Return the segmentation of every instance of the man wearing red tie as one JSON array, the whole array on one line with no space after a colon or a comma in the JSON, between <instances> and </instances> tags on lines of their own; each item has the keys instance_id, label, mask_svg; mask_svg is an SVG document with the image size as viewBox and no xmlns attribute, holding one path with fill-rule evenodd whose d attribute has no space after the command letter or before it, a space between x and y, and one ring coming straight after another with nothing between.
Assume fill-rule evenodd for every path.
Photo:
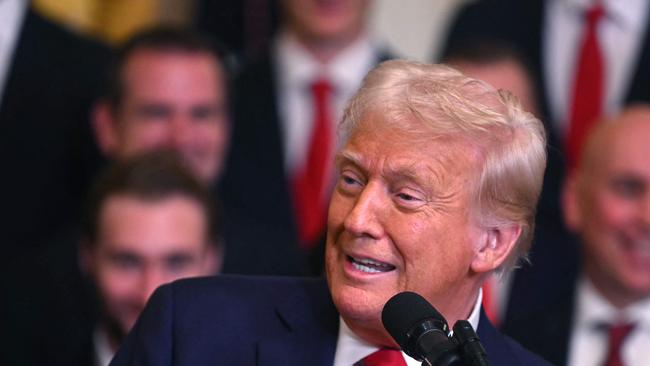
<instances>
[{"instance_id":1,"label":"man wearing red tie","mask_svg":"<svg viewBox=\"0 0 650 366\"><path fill-rule=\"evenodd\" d=\"M232 258L225 263L225 271L252 274L277 274L277 269L260 267L259 263L265 258L272 257L277 248L289 248L306 256L310 274L321 275L328 199L334 185L333 158L336 147L336 126L341 117L344 104L358 87L364 75L380 61L389 58L379 48L366 31L366 21L370 8L369 0L318 1L310 0L284 0L280 2L282 10L282 24L270 47L263 56L245 65L236 83L232 150L224 181L224 204L229 212L235 212L254 228L270 228L264 242L252 245L241 258ZM300 268L284 268L281 273L301 274ZM264 190L259 189L259 181L264 182Z\"/></svg>"},{"instance_id":2,"label":"man wearing red tie","mask_svg":"<svg viewBox=\"0 0 650 366\"><path fill-rule=\"evenodd\" d=\"M564 214L568 226L579 235L582 246L582 268L577 279L567 276L565 280L573 285L571 290L551 299L553 305L531 310L531 314L506 331L527 346L557 365L579 366L636 366L647 365L650 358L650 167L648 163L650 131L650 105L641 105L628 108L619 116L611 120L601 121L587 140L581 156L565 187Z\"/></svg>"}]
</instances>

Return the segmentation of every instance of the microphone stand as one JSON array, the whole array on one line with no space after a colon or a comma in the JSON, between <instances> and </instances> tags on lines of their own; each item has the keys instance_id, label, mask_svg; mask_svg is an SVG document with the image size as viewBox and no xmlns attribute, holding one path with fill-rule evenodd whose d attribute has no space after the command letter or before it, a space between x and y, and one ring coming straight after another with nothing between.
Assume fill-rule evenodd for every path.
<instances>
[{"instance_id":1,"label":"microphone stand","mask_svg":"<svg viewBox=\"0 0 650 366\"><path fill-rule=\"evenodd\" d=\"M477 335L469 322L465 320L458 320L453 328L453 336L448 336L446 341L438 341L428 347L428 351L421 366L490 366L487 358L487 354Z\"/></svg>"}]
</instances>

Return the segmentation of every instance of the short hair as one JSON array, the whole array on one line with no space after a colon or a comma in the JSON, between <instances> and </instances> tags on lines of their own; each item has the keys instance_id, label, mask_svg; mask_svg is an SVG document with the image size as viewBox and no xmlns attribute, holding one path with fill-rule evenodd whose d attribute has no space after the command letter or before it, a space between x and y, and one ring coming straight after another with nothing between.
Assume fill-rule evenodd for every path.
<instances>
[{"instance_id":1,"label":"short hair","mask_svg":"<svg viewBox=\"0 0 650 366\"><path fill-rule=\"evenodd\" d=\"M204 215L206 226L206 238L211 244L220 245L221 220L218 214L217 202L213 198L208 187L201 182L196 177L176 153L169 151L152 151L139 154L131 158L121 160L107 167L100 175L89 193L82 225L83 243L91 247L95 246L99 235L101 215L107 201L111 198L117 196L124 196L147 202L158 202L176 196L186 197L199 204Z\"/></svg>"},{"instance_id":2,"label":"short hair","mask_svg":"<svg viewBox=\"0 0 650 366\"><path fill-rule=\"evenodd\" d=\"M109 65L106 76L104 97L111 107L115 109L120 108L124 92L124 85L123 74L125 66L133 54L140 51L151 51L163 53L181 53L192 54L197 53L206 54L214 57L217 67L223 68L226 79L230 74L229 57L224 47L219 43L202 34L189 29L169 26L158 26L138 33L129 39L116 50ZM225 84L229 84L227 79Z\"/></svg>"},{"instance_id":3,"label":"short hair","mask_svg":"<svg viewBox=\"0 0 650 366\"><path fill-rule=\"evenodd\" d=\"M512 61L520 65L528 75L532 75L532 68L528 59L511 43L501 40L489 38L474 38L469 40L452 44L442 57L442 62L447 63L451 63L459 60L479 64L486 64L507 61Z\"/></svg>"},{"instance_id":4,"label":"short hair","mask_svg":"<svg viewBox=\"0 0 650 366\"><path fill-rule=\"evenodd\" d=\"M514 249L497 271L505 271L516 267L520 260L525 260L532 241L535 212L541 189L546 160L546 138L544 128L540 120L523 110L518 100L509 92L495 89L484 82L466 76L453 68L443 65L424 64L401 60L383 62L366 76L359 90L348 103L339 127L339 137L345 142L352 134L366 113L381 113L384 123L421 136L429 142L432 136L455 136L466 138L478 148L481 156L480 169L471 191L480 224L486 227L502 227L518 223L523 230Z\"/></svg>"}]
</instances>

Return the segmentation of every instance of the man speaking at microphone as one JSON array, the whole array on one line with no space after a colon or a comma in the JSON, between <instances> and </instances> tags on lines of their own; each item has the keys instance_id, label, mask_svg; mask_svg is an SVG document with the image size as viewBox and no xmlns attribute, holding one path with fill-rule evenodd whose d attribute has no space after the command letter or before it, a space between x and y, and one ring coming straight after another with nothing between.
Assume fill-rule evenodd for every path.
<instances>
[{"instance_id":1,"label":"man speaking at microphone","mask_svg":"<svg viewBox=\"0 0 650 366\"><path fill-rule=\"evenodd\" d=\"M539 120L522 109L515 97L447 67L389 60L371 71L347 107L338 130L341 144L334 161L338 177L329 208L326 259L327 281L290 278L226 277L185 280L158 288L112 365L420 365L417 361L403 354L381 323L382 306L396 293L409 290L420 294L438 310L452 327L458 319L468 319L481 339L491 365L547 365L541 360L497 332L481 311L481 287L486 278L496 272L512 270L530 248L536 206L546 161L544 128Z\"/></svg>"}]
</instances>

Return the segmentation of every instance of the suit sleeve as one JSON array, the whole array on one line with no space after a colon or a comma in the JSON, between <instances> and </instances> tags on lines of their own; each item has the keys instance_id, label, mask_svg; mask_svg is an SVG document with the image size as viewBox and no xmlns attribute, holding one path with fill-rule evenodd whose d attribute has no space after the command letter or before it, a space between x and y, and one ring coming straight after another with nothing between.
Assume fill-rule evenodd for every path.
<instances>
[{"instance_id":1,"label":"suit sleeve","mask_svg":"<svg viewBox=\"0 0 650 366\"><path fill-rule=\"evenodd\" d=\"M172 344L173 336L174 311L173 290L172 285L164 285L157 289L148 302L144 310L137 321L134 327L128 335L110 364L112 366L140 365L145 366L156 366L171 365L173 358L173 348Z\"/></svg>"}]
</instances>

